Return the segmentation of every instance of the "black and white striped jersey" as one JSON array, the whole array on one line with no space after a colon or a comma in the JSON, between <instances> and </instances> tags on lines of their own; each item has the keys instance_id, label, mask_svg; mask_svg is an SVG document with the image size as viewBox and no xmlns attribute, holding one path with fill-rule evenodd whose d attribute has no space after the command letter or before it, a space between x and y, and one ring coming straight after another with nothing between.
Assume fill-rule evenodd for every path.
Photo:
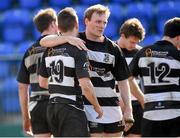
<instances>
[{"instance_id":1,"label":"black and white striped jersey","mask_svg":"<svg viewBox=\"0 0 180 138\"><path fill-rule=\"evenodd\" d=\"M136 76L140 75L142 77L144 84L145 100L145 104L144 113L143 117L150 120L166 120L178 117L180 116L180 51L177 50L170 42L166 41L159 41L152 45L153 46L148 46L139 51L135 56L132 61L130 65L131 73L132 71L133 76Z\"/></svg>"},{"instance_id":2,"label":"black and white striped jersey","mask_svg":"<svg viewBox=\"0 0 180 138\"><path fill-rule=\"evenodd\" d=\"M128 67L124 57L122 54L122 52L116 44L107 38L105 36L105 39L103 43L91 41L86 39L85 33L81 33L80 38L84 40L88 49L88 56L90 64L90 75L91 81L95 89L96 95L101 106L102 106L104 113L102 118L96 120L97 114L94 110L92 105L85 99L84 104L85 102L85 108L87 117L89 121L103 123L111 123L119 121L122 119L122 113L119 104L118 105L119 102L117 94L115 90L115 80L119 81L124 80L128 78Z\"/></svg>"},{"instance_id":3,"label":"black and white striped jersey","mask_svg":"<svg viewBox=\"0 0 180 138\"><path fill-rule=\"evenodd\" d=\"M42 60L42 58L43 52L47 49L45 48L40 46L39 42L42 37L45 37L43 36L39 38L31 47L27 49L23 57L19 71L17 77L17 81L21 83L30 84L31 88L31 97L38 95L45 95L49 94L47 89L42 88L39 86L38 71L40 64Z\"/></svg>"},{"instance_id":4,"label":"black and white striped jersey","mask_svg":"<svg viewBox=\"0 0 180 138\"><path fill-rule=\"evenodd\" d=\"M74 102L78 102L77 99L82 100L82 93L81 89L79 85L78 79L81 78L85 77L89 77L88 68L89 63L87 59L87 52L79 50L78 48L67 43L66 44L60 45L53 48L48 48L45 52L43 56L42 63L40 67L39 74L44 77L49 79L48 80L49 85L48 86L50 95L50 99L55 97L59 97L65 99L69 101L69 103Z\"/></svg>"},{"instance_id":5,"label":"black and white striped jersey","mask_svg":"<svg viewBox=\"0 0 180 138\"><path fill-rule=\"evenodd\" d=\"M142 47L138 45L136 45L136 48L130 51L125 48L121 48L122 51L125 57L127 64L129 65L132 60L134 56ZM140 87L141 89L142 85L142 82L138 76L136 79L136 80ZM131 98L133 101L137 100L131 93Z\"/></svg>"}]
</instances>

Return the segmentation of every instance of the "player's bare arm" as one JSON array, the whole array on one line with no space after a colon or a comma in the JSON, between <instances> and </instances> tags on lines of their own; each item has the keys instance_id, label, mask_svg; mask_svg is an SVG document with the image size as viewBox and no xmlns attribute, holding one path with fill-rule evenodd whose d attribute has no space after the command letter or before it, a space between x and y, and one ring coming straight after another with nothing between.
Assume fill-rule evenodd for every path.
<instances>
[{"instance_id":1,"label":"player's bare arm","mask_svg":"<svg viewBox=\"0 0 180 138\"><path fill-rule=\"evenodd\" d=\"M134 96L135 96L140 103L143 109L144 105L144 95L140 88L139 87L137 83L135 78L132 76L128 78L129 83L131 91L131 92L133 95Z\"/></svg>"},{"instance_id":2,"label":"player's bare arm","mask_svg":"<svg viewBox=\"0 0 180 138\"><path fill-rule=\"evenodd\" d=\"M40 40L40 44L45 47L51 47L62 44L67 43L68 43L75 46L79 49L82 50L87 50L86 45L85 47L85 42L81 39L77 37L71 36L51 35L49 35L45 37Z\"/></svg>"},{"instance_id":3,"label":"player's bare arm","mask_svg":"<svg viewBox=\"0 0 180 138\"><path fill-rule=\"evenodd\" d=\"M97 118L101 118L103 114L103 111L101 107L98 102L97 98L96 98L93 86L89 78L83 78L79 79L79 82L82 89L83 94L94 107L94 109L98 114Z\"/></svg>"},{"instance_id":4,"label":"player's bare arm","mask_svg":"<svg viewBox=\"0 0 180 138\"><path fill-rule=\"evenodd\" d=\"M20 104L22 115L22 119L24 132L28 135L32 135L32 131L30 119L30 116L28 108L29 99L28 101L29 97L28 99L29 95L29 84L19 83L18 82L19 96Z\"/></svg>"},{"instance_id":5,"label":"player's bare arm","mask_svg":"<svg viewBox=\"0 0 180 138\"><path fill-rule=\"evenodd\" d=\"M128 81L128 79L124 79L126 80L118 81L118 87L121 92L122 100L123 98L124 108L123 119L125 123L125 127L124 131L128 131L132 126L134 121L132 111L131 99L130 92L130 87Z\"/></svg>"}]
</instances>

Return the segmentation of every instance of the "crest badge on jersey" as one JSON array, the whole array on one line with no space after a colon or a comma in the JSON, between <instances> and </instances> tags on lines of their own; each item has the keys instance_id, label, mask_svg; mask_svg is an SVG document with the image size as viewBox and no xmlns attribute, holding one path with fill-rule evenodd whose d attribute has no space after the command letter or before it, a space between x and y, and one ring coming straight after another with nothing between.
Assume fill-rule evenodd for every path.
<instances>
[{"instance_id":1,"label":"crest badge on jersey","mask_svg":"<svg viewBox=\"0 0 180 138\"><path fill-rule=\"evenodd\" d=\"M146 58L147 57L152 57L153 53L152 55L152 50L149 48L148 47L145 51Z\"/></svg>"},{"instance_id":2,"label":"crest badge on jersey","mask_svg":"<svg viewBox=\"0 0 180 138\"><path fill-rule=\"evenodd\" d=\"M111 60L110 59L109 54L106 54L105 52L103 61L107 63Z\"/></svg>"},{"instance_id":3,"label":"crest badge on jersey","mask_svg":"<svg viewBox=\"0 0 180 138\"><path fill-rule=\"evenodd\" d=\"M54 50L53 48L49 48L48 51L48 56L53 56L55 51Z\"/></svg>"},{"instance_id":4,"label":"crest badge on jersey","mask_svg":"<svg viewBox=\"0 0 180 138\"><path fill-rule=\"evenodd\" d=\"M33 45L28 51L29 55L33 55L35 52L35 47Z\"/></svg>"}]
</instances>

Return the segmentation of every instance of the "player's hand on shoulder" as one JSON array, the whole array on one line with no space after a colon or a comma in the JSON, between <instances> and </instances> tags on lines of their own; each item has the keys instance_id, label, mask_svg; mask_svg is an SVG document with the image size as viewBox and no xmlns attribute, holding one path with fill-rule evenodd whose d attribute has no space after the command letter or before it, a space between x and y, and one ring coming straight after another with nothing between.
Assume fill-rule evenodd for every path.
<instances>
[{"instance_id":1,"label":"player's hand on shoulder","mask_svg":"<svg viewBox=\"0 0 180 138\"><path fill-rule=\"evenodd\" d=\"M85 41L84 41L81 39L77 37L69 36L68 41L68 43L77 47L78 49L87 51L88 50L86 46L85 45Z\"/></svg>"}]
</instances>

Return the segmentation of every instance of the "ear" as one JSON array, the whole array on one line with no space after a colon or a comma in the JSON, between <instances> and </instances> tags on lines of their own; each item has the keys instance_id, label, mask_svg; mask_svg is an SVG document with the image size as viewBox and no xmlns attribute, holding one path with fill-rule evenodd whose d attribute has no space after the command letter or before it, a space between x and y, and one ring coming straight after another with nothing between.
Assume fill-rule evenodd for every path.
<instances>
[{"instance_id":1,"label":"ear","mask_svg":"<svg viewBox=\"0 0 180 138\"><path fill-rule=\"evenodd\" d=\"M75 27L78 31L79 28L79 25L76 21L75 26Z\"/></svg>"},{"instance_id":2,"label":"ear","mask_svg":"<svg viewBox=\"0 0 180 138\"><path fill-rule=\"evenodd\" d=\"M124 34L122 32L121 36L122 38L126 38Z\"/></svg>"},{"instance_id":3,"label":"ear","mask_svg":"<svg viewBox=\"0 0 180 138\"><path fill-rule=\"evenodd\" d=\"M53 28L56 27L56 23L54 21L49 25Z\"/></svg>"},{"instance_id":4,"label":"ear","mask_svg":"<svg viewBox=\"0 0 180 138\"><path fill-rule=\"evenodd\" d=\"M85 25L87 25L89 21L88 18L85 18Z\"/></svg>"}]
</instances>

